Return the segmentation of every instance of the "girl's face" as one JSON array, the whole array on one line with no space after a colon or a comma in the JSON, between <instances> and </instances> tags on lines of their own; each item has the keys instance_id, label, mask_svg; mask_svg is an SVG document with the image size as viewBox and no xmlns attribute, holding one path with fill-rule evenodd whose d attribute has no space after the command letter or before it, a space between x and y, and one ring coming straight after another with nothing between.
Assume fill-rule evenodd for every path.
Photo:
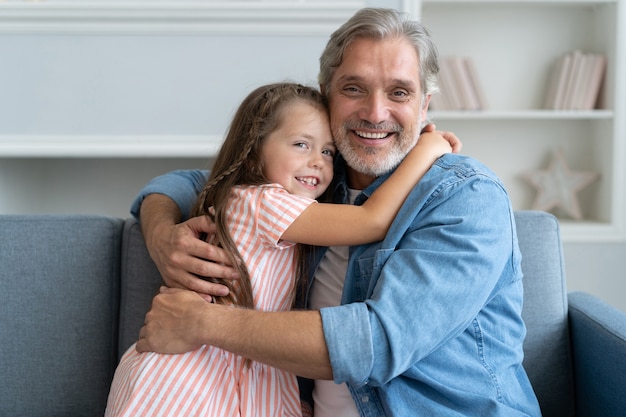
<instances>
[{"instance_id":1,"label":"girl's face","mask_svg":"<svg viewBox=\"0 0 626 417\"><path fill-rule=\"evenodd\" d=\"M280 184L290 193L315 199L321 195L329 185L333 176L333 159L336 151L330 131L328 116L326 112L304 102L297 101L286 105L283 109L279 127L266 137L262 146L262 160L263 172L270 182Z\"/></svg>"}]
</instances>

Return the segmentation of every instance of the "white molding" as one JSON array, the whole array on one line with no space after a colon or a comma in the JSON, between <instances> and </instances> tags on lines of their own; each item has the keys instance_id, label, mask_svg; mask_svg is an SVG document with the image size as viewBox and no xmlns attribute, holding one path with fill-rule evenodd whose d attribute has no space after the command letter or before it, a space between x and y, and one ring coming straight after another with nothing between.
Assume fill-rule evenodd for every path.
<instances>
[{"instance_id":1,"label":"white molding","mask_svg":"<svg viewBox=\"0 0 626 417\"><path fill-rule=\"evenodd\" d=\"M615 221L608 223L586 221L581 223L569 222L567 220L559 219L560 224L561 238L564 243L595 242L623 242L626 237L623 231Z\"/></svg>"},{"instance_id":2,"label":"white molding","mask_svg":"<svg viewBox=\"0 0 626 417\"><path fill-rule=\"evenodd\" d=\"M216 155L224 139L218 135L0 135L0 158L134 158L138 157L147 158L155 157L184 158L211 157Z\"/></svg>"},{"instance_id":3,"label":"white molding","mask_svg":"<svg viewBox=\"0 0 626 417\"><path fill-rule=\"evenodd\" d=\"M342 24L358 9L366 5L365 1L314 2L244 1L218 1L214 2L200 1L161 1L157 2L141 1L87 1L81 2L59 1L33 2L0 2L0 33L39 34L233 34L328 35Z\"/></svg>"}]
</instances>

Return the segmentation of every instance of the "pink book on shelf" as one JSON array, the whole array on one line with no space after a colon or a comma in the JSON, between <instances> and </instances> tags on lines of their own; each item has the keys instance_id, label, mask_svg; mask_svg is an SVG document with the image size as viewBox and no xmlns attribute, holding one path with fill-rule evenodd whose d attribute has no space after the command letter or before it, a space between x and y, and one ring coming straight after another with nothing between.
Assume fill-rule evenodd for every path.
<instances>
[{"instance_id":1,"label":"pink book on shelf","mask_svg":"<svg viewBox=\"0 0 626 417\"><path fill-rule=\"evenodd\" d=\"M590 54L592 57L591 68L587 82L583 101L581 109L590 110L594 109L599 96L600 91L606 70L607 59L605 55L601 54Z\"/></svg>"},{"instance_id":2,"label":"pink book on shelf","mask_svg":"<svg viewBox=\"0 0 626 417\"><path fill-rule=\"evenodd\" d=\"M432 93L431 98L429 104L429 111L439 111L446 110L442 95L440 92L437 92L433 94Z\"/></svg>"},{"instance_id":3,"label":"pink book on shelf","mask_svg":"<svg viewBox=\"0 0 626 417\"><path fill-rule=\"evenodd\" d=\"M555 109L557 91L561 74L561 68L563 64L564 57L559 57L553 64L550 70L546 86L546 91L544 99L543 109Z\"/></svg>"},{"instance_id":4,"label":"pink book on shelf","mask_svg":"<svg viewBox=\"0 0 626 417\"><path fill-rule=\"evenodd\" d=\"M584 98L586 91L590 74L593 58L591 54L584 53L580 59L578 68L575 68L576 72L573 84L573 88L570 100L570 109L577 110L581 110L583 106Z\"/></svg>"},{"instance_id":5,"label":"pink book on shelf","mask_svg":"<svg viewBox=\"0 0 626 417\"><path fill-rule=\"evenodd\" d=\"M468 57L463 60L463 63L475 96L477 100L478 108L480 110L486 110L488 106L485 94L480 81L476 67L472 58Z\"/></svg>"},{"instance_id":6,"label":"pink book on shelf","mask_svg":"<svg viewBox=\"0 0 626 417\"><path fill-rule=\"evenodd\" d=\"M461 110L462 106L460 96L448 59L444 58L440 60L440 81L442 93L448 106L448 110L456 111Z\"/></svg>"},{"instance_id":7,"label":"pink book on shelf","mask_svg":"<svg viewBox=\"0 0 626 417\"><path fill-rule=\"evenodd\" d=\"M440 66L440 70L438 74L438 91L431 95L430 110L435 111L447 111L451 110L451 107L447 93L448 88L442 76L441 69L441 63Z\"/></svg>"},{"instance_id":8,"label":"pink book on shelf","mask_svg":"<svg viewBox=\"0 0 626 417\"><path fill-rule=\"evenodd\" d=\"M563 101L560 108L564 110L571 110L572 108L576 88L576 84L581 72L582 66L583 55L581 51L577 50L570 53L572 58L570 63L571 67L566 80L564 95Z\"/></svg>"},{"instance_id":9,"label":"pink book on shelf","mask_svg":"<svg viewBox=\"0 0 626 417\"><path fill-rule=\"evenodd\" d=\"M554 99L551 104L550 109L559 110L563 108L563 104L564 102L566 85L568 80L571 69L571 65L572 55L568 53L562 56L558 61L555 70L557 73L555 78L557 83L554 94Z\"/></svg>"},{"instance_id":10,"label":"pink book on shelf","mask_svg":"<svg viewBox=\"0 0 626 417\"><path fill-rule=\"evenodd\" d=\"M459 93L461 101L461 108L464 110L480 110L480 104L467 69L464 63L465 58L457 57L450 57L448 60L456 85L457 90Z\"/></svg>"}]
</instances>

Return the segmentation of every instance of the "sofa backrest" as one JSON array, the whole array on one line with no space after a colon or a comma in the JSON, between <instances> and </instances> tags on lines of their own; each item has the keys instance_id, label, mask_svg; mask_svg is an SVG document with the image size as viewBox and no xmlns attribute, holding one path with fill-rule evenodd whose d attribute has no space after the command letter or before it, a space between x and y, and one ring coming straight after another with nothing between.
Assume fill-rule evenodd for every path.
<instances>
[{"instance_id":1,"label":"sofa backrest","mask_svg":"<svg viewBox=\"0 0 626 417\"><path fill-rule=\"evenodd\" d=\"M21 216L1 215L0 220L0 384L0 416L89 416L102 414L115 366L122 353L135 342L153 297L163 281L148 254L137 222L99 216ZM515 213L524 274L525 297L523 314L528 330L525 345L525 366L539 399L544 417L574 416L573 382L567 313L567 299L558 221L552 216L543 212L521 211Z\"/></svg>"},{"instance_id":2,"label":"sofa backrest","mask_svg":"<svg viewBox=\"0 0 626 417\"><path fill-rule=\"evenodd\" d=\"M159 288L163 283L162 279L146 248L139 223L133 219L128 219L125 224L122 243L121 276L120 332L118 348L118 359L137 340L140 329L144 323L145 315L150 308L153 298L158 292Z\"/></svg>"},{"instance_id":3,"label":"sofa backrest","mask_svg":"<svg viewBox=\"0 0 626 417\"><path fill-rule=\"evenodd\" d=\"M524 346L525 356L524 365L540 403L543 417L563 417L575 415L574 382L569 336L567 297L562 248L558 221L555 217L544 212L532 211L519 211L515 212L519 244L522 255L522 268L524 275L524 296L523 317L527 327L527 334Z\"/></svg>"},{"instance_id":4,"label":"sofa backrest","mask_svg":"<svg viewBox=\"0 0 626 417\"><path fill-rule=\"evenodd\" d=\"M522 260L525 293L523 315L527 328L524 363L541 405L544 417L574 416L573 379L567 317L567 299L559 225L555 217L547 213L535 211L516 211L515 215ZM150 307L152 296L161 284L161 279L146 250L139 226L134 220L128 220L125 226L124 253L122 260L122 298L120 338L120 354L134 342L143 323L145 313Z\"/></svg>"},{"instance_id":5,"label":"sofa backrest","mask_svg":"<svg viewBox=\"0 0 626 417\"><path fill-rule=\"evenodd\" d=\"M98 216L17 216L3 215L0 221L0 416L40 416L55 417L103 415L109 387L115 369L119 297L119 275L122 220Z\"/></svg>"}]
</instances>

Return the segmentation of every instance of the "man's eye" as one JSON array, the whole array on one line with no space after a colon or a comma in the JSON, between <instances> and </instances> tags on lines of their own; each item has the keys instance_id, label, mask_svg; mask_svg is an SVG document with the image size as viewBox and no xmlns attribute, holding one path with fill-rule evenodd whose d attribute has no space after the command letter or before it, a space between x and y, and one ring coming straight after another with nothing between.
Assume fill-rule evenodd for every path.
<instances>
[{"instance_id":1,"label":"man's eye","mask_svg":"<svg viewBox=\"0 0 626 417\"><path fill-rule=\"evenodd\" d=\"M392 93L392 96L397 99L404 99L408 97L409 95L406 91L402 90L397 90Z\"/></svg>"},{"instance_id":2,"label":"man's eye","mask_svg":"<svg viewBox=\"0 0 626 417\"><path fill-rule=\"evenodd\" d=\"M354 86L347 86L343 88L343 91L348 94L357 94L361 91L358 87Z\"/></svg>"}]
</instances>

